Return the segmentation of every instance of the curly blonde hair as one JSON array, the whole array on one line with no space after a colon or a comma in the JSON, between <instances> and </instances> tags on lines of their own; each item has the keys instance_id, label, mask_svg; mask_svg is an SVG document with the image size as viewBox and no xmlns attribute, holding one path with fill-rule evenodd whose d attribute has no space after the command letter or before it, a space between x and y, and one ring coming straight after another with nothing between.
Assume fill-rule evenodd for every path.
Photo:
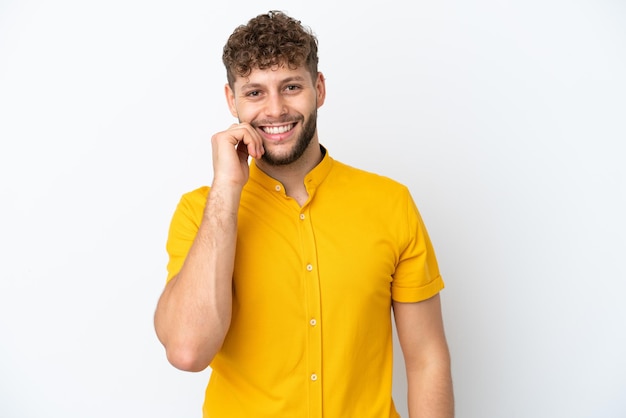
<instances>
[{"instance_id":1,"label":"curly blonde hair","mask_svg":"<svg viewBox=\"0 0 626 418\"><path fill-rule=\"evenodd\" d=\"M230 36L223 50L222 60L226 68L228 84L232 87L237 76L246 78L255 69L266 69L279 67L283 65L293 69L305 66L313 78L317 77L318 69L318 44L317 39L310 28L303 26L300 21L290 17L281 11L271 11L266 14L262 14L250 19L247 24L237 27Z\"/></svg>"}]
</instances>

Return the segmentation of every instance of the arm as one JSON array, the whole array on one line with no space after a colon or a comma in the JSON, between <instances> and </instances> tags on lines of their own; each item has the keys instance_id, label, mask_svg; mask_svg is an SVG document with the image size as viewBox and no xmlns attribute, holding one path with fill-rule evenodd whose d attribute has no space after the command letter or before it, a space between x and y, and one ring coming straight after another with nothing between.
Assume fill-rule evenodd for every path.
<instances>
[{"instance_id":1,"label":"arm","mask_svg":"<svg viewBox=\"0 0 626 418\"><path fill-rule=\"evenodd\" d=\"M405 303L393 302L394 313L399 340L405 360L408 386L408 405L410 418L454 418L454 406L450 362L450 356L445 336L441 311L440 297L437 295L425 301L414 303Z\"/></svg>"},{"instance_id":2,"label":"arm","mask_svg":"<svg viewBox=\"0 0 626 418\"><path fill-rule=\"evenodd\" d=\"M183 371L200 371L207 367L221 346L230 325L232 306L232 286L237 230L237 215L242 190L248 177L248 155L258 159L263 153L260 137L248 124L240 124L213 136L212 143L214 177L201 223L196 236L180 272L168 282L158 302L154 319L157 336L166 349L167 357L171 364Z\"/></svg>"}]
</instances>

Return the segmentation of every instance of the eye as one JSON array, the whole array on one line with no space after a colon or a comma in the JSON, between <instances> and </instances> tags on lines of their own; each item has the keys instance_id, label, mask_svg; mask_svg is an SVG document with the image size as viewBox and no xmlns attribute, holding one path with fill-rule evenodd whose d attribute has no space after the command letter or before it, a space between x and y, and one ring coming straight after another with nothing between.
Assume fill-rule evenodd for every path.
<instances>
[{"instance_id":1,"label":"eye","mask_svg":"<svg viewBox=\"0 0 626 418\"><path fill-rule=\"evenodd\" d=\"M285 91L290 92L296 92L300 90L301 90L301 86L297 85L288 85L285 87Z\"/></svg>"},{"instance_id":2,"label":"eye","mask_svg":"<svg viewBox=\"0 0 626 418\"><path fill-rule=\"evenodd\" d=\"M260 95L260 91L256 90L253 90L246 93L245 92L245 96L250 97L258 97Z\"/></svg>"}]
</instances>

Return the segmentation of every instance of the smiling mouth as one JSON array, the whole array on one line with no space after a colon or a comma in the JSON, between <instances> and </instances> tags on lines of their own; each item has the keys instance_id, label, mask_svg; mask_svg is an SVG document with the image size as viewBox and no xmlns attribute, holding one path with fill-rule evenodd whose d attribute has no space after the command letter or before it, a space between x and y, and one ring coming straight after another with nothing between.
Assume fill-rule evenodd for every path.
<instances>
[{"instance_id":1,"label":"smiling mouth","mask_svg":"<svg viewBox=\"0 0 626 418\"><path fill-rule=\"evenodd\" d=\"M267 134L273 135L286 133L292 129L293 129L294 125L295 124L287 124L289 125L273 126L265 126L260 128Z\"/></svg>"}]
</instances>

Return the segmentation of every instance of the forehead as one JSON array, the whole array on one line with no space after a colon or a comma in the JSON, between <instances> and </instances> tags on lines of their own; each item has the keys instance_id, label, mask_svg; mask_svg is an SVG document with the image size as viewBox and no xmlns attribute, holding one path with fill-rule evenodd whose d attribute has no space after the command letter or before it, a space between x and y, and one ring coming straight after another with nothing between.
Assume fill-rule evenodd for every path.
<instances>
[{"instance_id":1,"label":"forehead","mask_svg":"<svg viewBox=\"0 0 626 418\"><path fill-rule=\"evenodd\" d=\"M278 85L290 82L308 83L312 83L312 77L308 70L303 66L293 69L291 69L283 65L266 69L253 69L249 75L245 77L237 76L234 83L235 89L241 89L256 86L267 86Z\"/></svg>"}]
</instances>

